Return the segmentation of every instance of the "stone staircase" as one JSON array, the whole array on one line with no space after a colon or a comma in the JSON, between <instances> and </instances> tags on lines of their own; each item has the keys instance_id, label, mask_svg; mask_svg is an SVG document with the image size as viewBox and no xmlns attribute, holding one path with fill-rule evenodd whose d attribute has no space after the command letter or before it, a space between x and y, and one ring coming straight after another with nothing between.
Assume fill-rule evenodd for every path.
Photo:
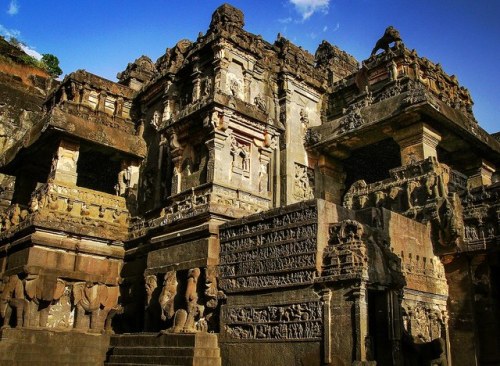
<instances>
[{"instance_id":1,"label":"stone staircase","mask_svg":"<svg viewBox=\"0 0 500 366\"><path fill-rule=\"evenodd\" d=\"M189 334L169 334L147 333L112 335L110 342L110 347L105 365L112 366L129 365L167 365L171 366L175 365L194 366L221 366L220 350L218 344L218 338L216 334L201 333Z\"/></svg>"},{"instance_id":2,"label":"stone staircase","mask_svg":"<svg viewBox=\"0 0 500 366\"><path fill-rule=\"evenodd\" d=\"M29 329L25 328L13 329L8 328L0 330L0 366L44 366L48 365L61 366L93 366L102 365L105 360L106 351L109 344L109 335L90 334L72 331L59 331L43 329Z\"/></svg>"}]
</instances>

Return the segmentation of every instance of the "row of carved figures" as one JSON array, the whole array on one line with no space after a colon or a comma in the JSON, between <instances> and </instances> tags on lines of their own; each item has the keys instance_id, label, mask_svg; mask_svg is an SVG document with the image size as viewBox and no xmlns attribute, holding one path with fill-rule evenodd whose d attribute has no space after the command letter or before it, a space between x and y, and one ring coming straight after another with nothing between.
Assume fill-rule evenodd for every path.
<instances>
[{"instance_id":1,"label":"row of carved figures","mask_svg":"<svg viewBox=\"0 0 500 366\"><path fill-rule=\"evenodd\" d=\"M392 205L396 204L398 211L402 211L425 205L430 200L442 197L445 198L448 196L448 186L447 188L448 177L441 174L431 173L420 177L401 181L396 181L379 186L369 185L363 180L358 181L354 183L346 194L344 206L348 208L364 208L373 206L393 208ZM357 201L353 200L357 197Z\"/></svg>"},{"instance_id":2,"label":"row of carved figures","mask_svg":"<svg viewBox=\"0 0 500 366\"><path fill-rule=\"evenodd\" d=\"M5 276L1 281L0 304L0 312L3 322L3 327L9 327L12 323L17 327L33 327L38 328L57 327L57 322L62 323L74 318L74 322L69 325L78 330L94 332L111 331L111 319L117 313L121 312L121 307L118 303L119 293L119 287L89 282L68 282L58 278L27 274L22 280L18 275ZM64 299L69 301L70 306L65 313L54 314L54 307ZM49 325L49 318L59 317L62 319L57 319Z\"/></svg>"},{"instance_id":3,"label":"row of carved figures","mask_svg":"<svg viewBox=\"0 0 500 366\"><path fill-rule=\"evenodd\" d=\"M38 198L33 195L29 209L24 209L18 204L13 204L4 212L0 214L0 232L9 230L11 227L16 226L27 219L29 215L41 210L46 207L50 210L55 211L62 211L73 215L91 219L100 219L121 225L127 225L129 216L127 211L118 209L112 207L100 206L96 208L83 202L78 202L69 198L60 197L52 194Z\"/></svg>"}]
</instances>

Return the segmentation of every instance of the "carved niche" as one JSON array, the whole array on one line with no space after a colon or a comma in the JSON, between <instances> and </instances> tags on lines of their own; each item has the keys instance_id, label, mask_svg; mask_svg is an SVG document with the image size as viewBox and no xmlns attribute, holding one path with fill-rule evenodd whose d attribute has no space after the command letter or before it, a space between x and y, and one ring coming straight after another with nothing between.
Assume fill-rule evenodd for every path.
<instances>
[{"instance_id":1,"label":"carved niche","mask_svg":"<svg viewBox=\"0 0 500 366\"><path fill-rule=\"evenodd\" d=\"M368 272L368 253L366 245L362 239L364 232L363 226L358 222L354 220L345 220L339 223L331 225L329 230L330 234L329 245L325 249L323 257L323 269L322 276L327 277L332 280L345 280L367 278Z\"/></svg>"},{"instance_id":2,"label":"carved niche","mask_svg":"<svg viewBox=\"0 0 500 366\"><path fill-rule=\"evenodd\" d=\"M322 306L321 302L314 301L299 303L262 306L250 306L230 307L226 309L224 313L225 331L230 338L237 339L271 340L284 339L321 339L323 332L323 323Z\"/></svg>"},{"instance_id":3,"label":"carved niche","mask_svg":"<svg viewBox=\"0 0 500 366\"><path fill-rule=\"evenodd\" d=\"M230 137L230 150L232 158L232 173L248 178L250 177L251 157L251 143L244 140L236 137L232 134Z\"/></svg>"},{"instance_id":4,"label":"carved niche","mask_svg":"<svg viewBox=\"0 0 500 366\"><path fill-rule=\"evenodd\" d=\"M315 180L314 179L314 170L304 165L297 163L294 164L295 170L293 192L293 196L298 200L304 200L313 199L314 197Z\"/></svg>"}]
</instances>

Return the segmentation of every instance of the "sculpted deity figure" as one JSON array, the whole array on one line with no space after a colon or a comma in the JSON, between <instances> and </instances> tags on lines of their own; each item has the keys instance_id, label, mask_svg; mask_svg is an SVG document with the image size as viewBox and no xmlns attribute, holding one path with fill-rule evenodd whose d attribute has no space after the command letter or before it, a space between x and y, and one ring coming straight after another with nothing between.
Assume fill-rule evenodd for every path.
<instances>
[{"instance_id":1,"label":"sculpted deity figure","mask_svg":"<svg viewBox=\"0 0 500 366\"><path fill-rule=\"evenodd\" d=\"M124 160L121 164L121 169L119 173L118 174L118 181L116 185L115 186L116 194L120 196L125 194L128 187L129 188L130 187L131 177L131 173L128 167L128 165Z\"/></svg>"},{"instance_id":2,"label":"sculpted deity figure","mask_svg":"<svg viewBox=\"0 0 500 366\"><path fill-rule=\"evenodd\" d=\"M159 129L161 120L161 115L159 111L155 111L151 120L151 125L157 130Z\"/></svg>"}]
</instances>

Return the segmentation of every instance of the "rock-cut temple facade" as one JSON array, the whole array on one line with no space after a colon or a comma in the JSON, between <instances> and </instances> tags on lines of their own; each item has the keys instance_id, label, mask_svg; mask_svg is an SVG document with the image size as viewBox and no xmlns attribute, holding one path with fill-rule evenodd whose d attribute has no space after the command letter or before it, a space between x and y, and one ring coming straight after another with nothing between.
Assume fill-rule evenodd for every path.
<instances>
[{"instance_id":1,"label":"rock-cut temple facade","mask_svg":"<svg viewBox=\"0 0 500 366\"><path fill-rule=\"evenodd\" d=\"M245 30L243 12L225 3L214 11L208 30L193 40L181 40L155 62L144 55L128 65L115 83L80 69L58 82L39 69L16 62L16 53L1 39L0 78L0 166L2 185L0 192L0 365L296 365L406 365L500 365L500 220L499 137L483 131L473 114L470 92L434 62L407 48L397 30L389 26L369 56L361 62L324 40L313 55L279 35L273 44Z\"/></svg>"}]
</instances>

